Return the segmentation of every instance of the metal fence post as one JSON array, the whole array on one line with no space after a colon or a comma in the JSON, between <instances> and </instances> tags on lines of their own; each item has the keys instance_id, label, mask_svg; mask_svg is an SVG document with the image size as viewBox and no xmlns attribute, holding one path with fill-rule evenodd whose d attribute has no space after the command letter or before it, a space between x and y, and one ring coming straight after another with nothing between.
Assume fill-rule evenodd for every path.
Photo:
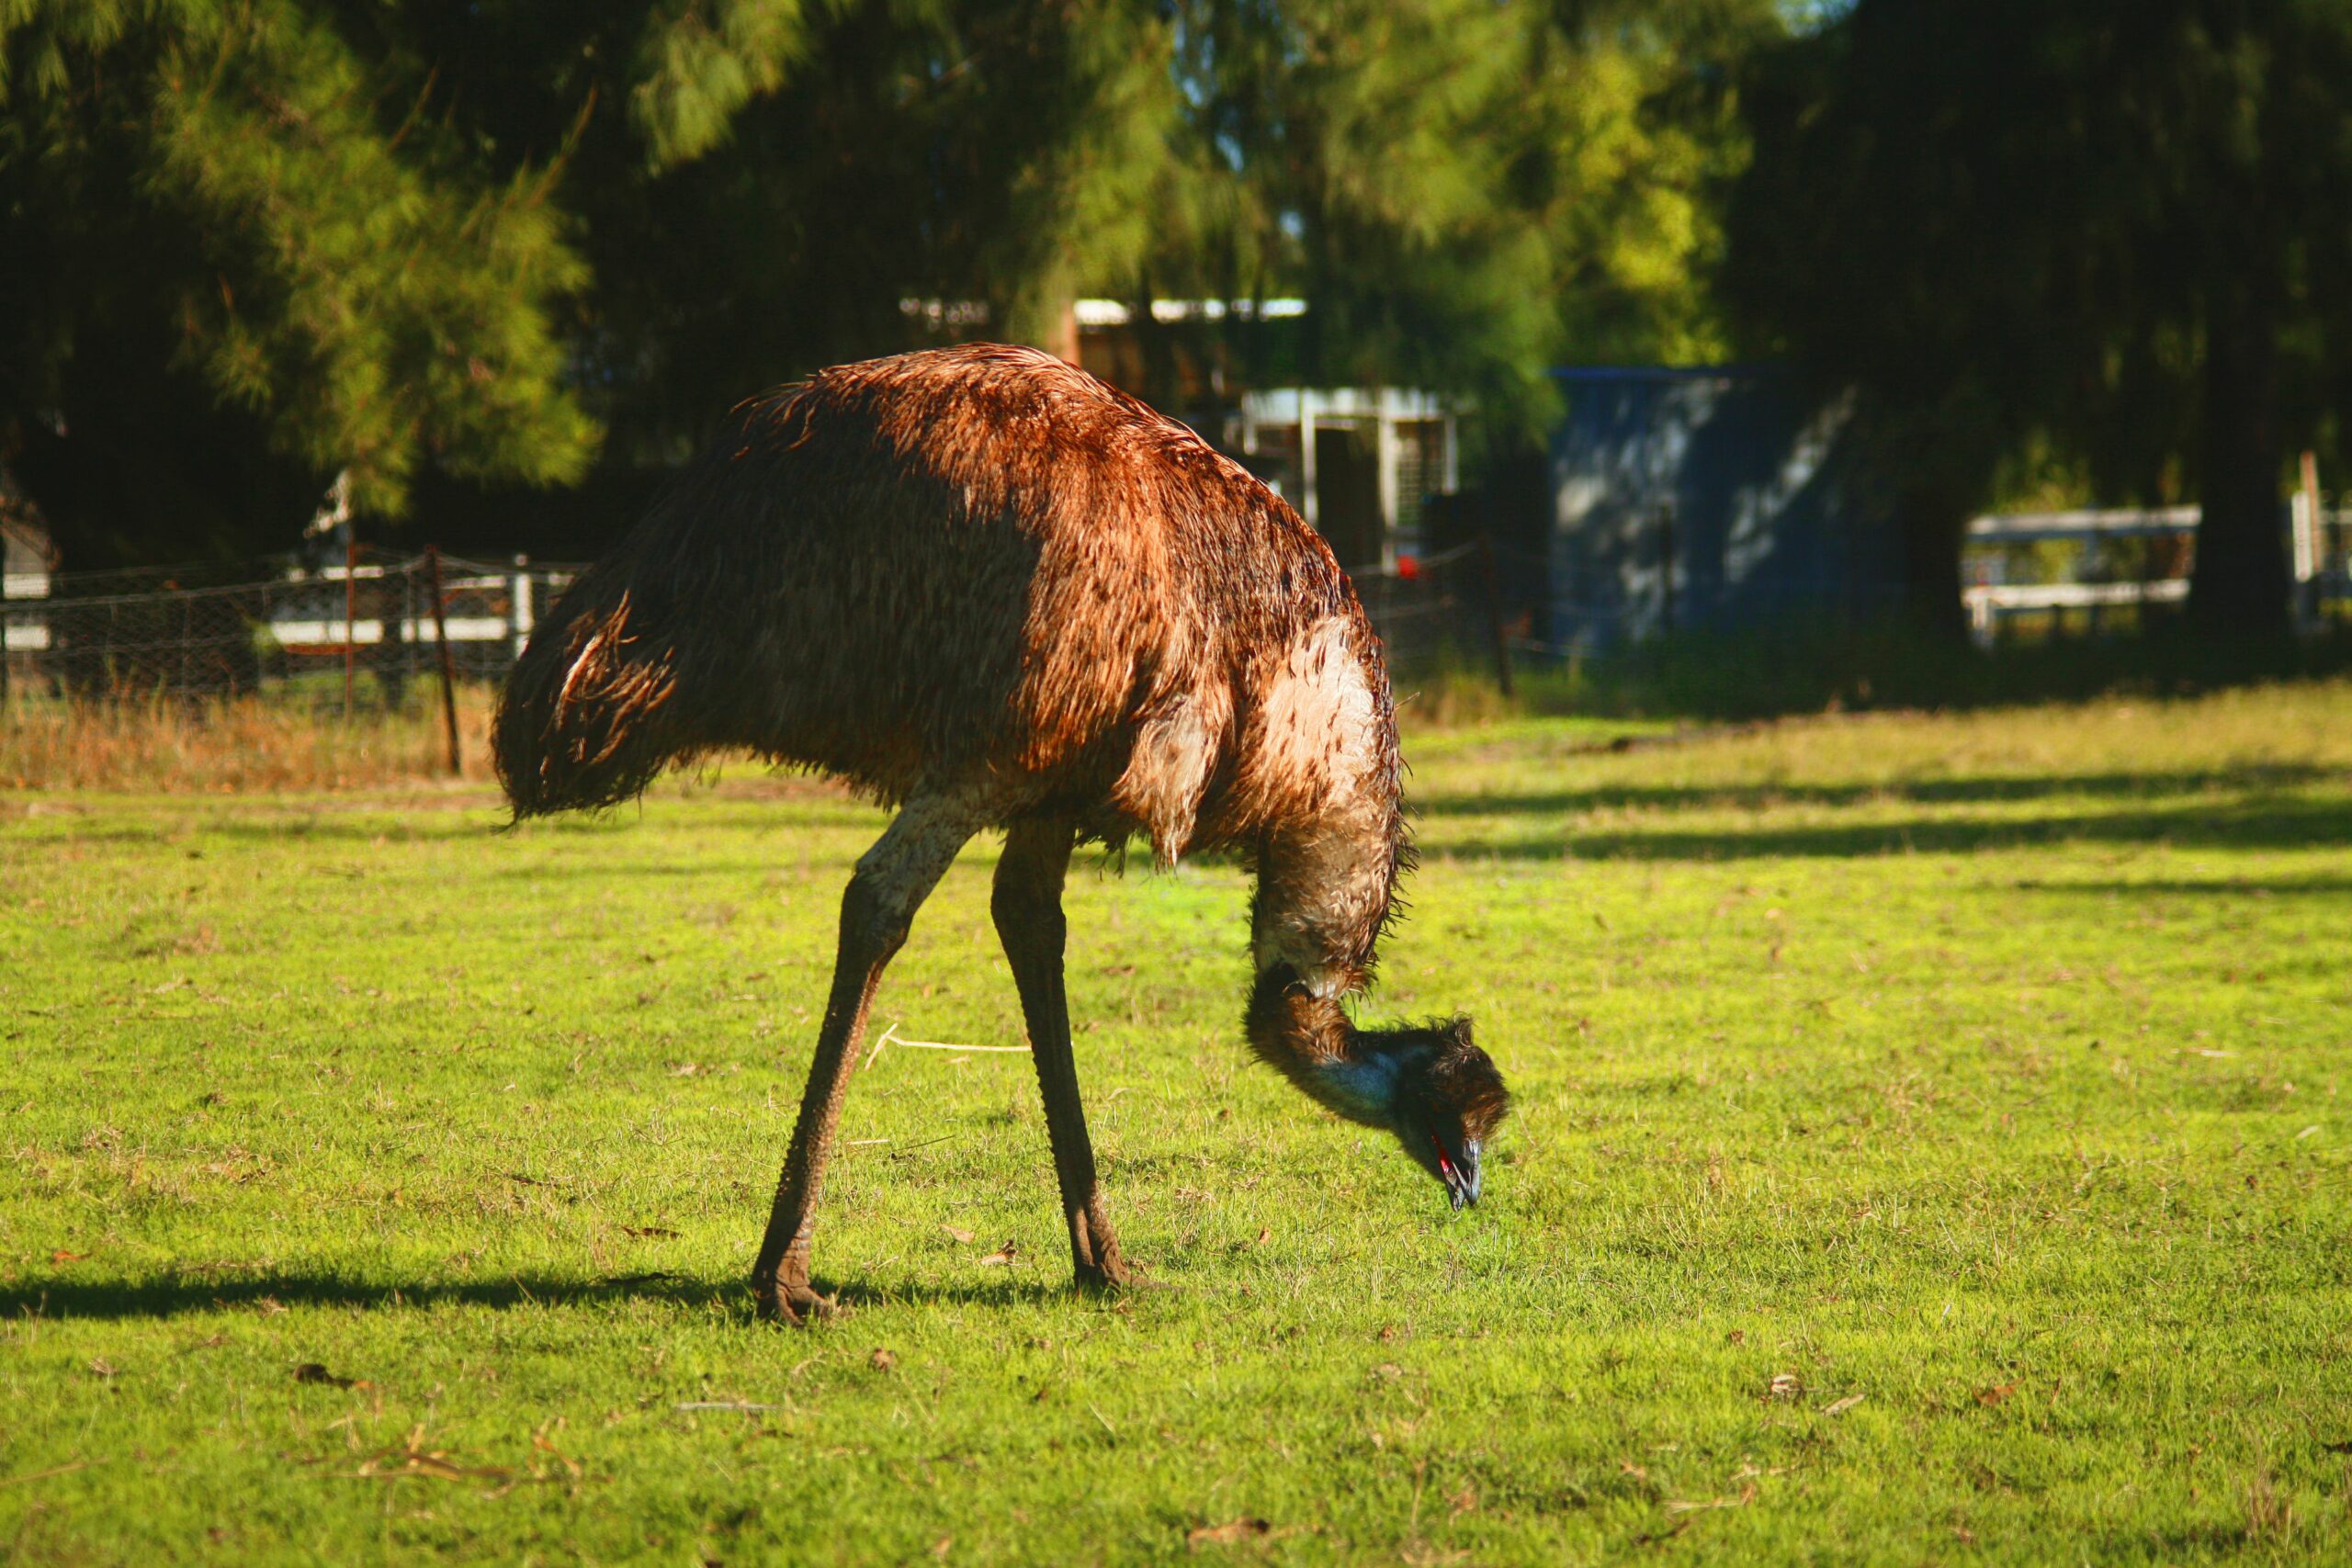
<instances>
[{"instance_id":1,"label":"metal fence post","mask_svg":"<svg viewBox=\"0 0 2352 1568\"><path fill-rule=\"evenodd\" d=\"M1482 530L1477 538L1488 621L1492 637L1494 656L1500 694L1507 701L1514 697L1513 675L1507 631L1504 623L1496 555L1490 533Z\"/></svg>"},{"instance_id":2,"label":"metal fence post","mask_svg":"<svg viewBox=\"0 0 2352 1568\"><path fill-rule=\"evenodd\" d=\"M517 661L521 659L535 622L535 609L533 602L533 580L526 570L530 558L526 555L517 555L513 558L516 570L512 581L512 634L513 656Z\"/></svg>"},{"instance_id":3,"label":"metal fence post","mask_svg":"<svg viewBox=\"0 0 2352 1568\"><path fill-rule=\"evenodd\" d=\"M343 716L346 722L352 717L354 669L356 645L356 536L346 531L344 660Z\"/></svg>"},{"instance_id":4,"label":"metal fence post","mask_svg":"<svg viewBox=\"0 0 2352 1568\"><path fill-rule=\"evenodd\" d=\"M2316 630L2325 612L2326 562L2326 533L2318 480L2315 452L2306 449L2300 457L2300 513L2295 533L2298 612L2306 632Z\"/></svg>"}]
</instances>

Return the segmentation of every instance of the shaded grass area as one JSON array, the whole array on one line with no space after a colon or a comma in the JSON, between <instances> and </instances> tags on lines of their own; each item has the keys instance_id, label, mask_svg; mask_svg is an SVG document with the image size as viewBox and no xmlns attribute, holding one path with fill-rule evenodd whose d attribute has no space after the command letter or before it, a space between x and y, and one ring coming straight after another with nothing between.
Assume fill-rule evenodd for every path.
<instances>
[{"instance_id":1,"label":"shaded grass area","mask_svg":"<svg viewBox=\"0 0 2352 1568\"><path fill-rule=\"evenodd\" d=\"M822 999L838 888L881 818L820 787L731 772L715 786L667 784L642 810L506 833L478 786L356 795L0 795L0 1031L9 1059L0 1182L0 1533L11 1561L1470 1561L2330 1562L2352 1540L2352 1206L2342 1105L2352 953L2352 688L2322 685L1951 717L1808 723L1611 755L1584 728L1532 721L1412 739L1424 865L1372 1012L1471 1011L1521 1096L1478 1210L1459 1217L1393 1147L1309 1108L1238 1047L1245 885L1230 866L1075 877L1069 986L1094 1128L1123 1240L1159 1287L1103 1303L1070 1296L1035 1087L1022 1055L885 1048L854 1084L818 1240L818 1273L857 1310L805 1335L753 1324L743 1286ZM922 1042L1017 1044L1019 1011L987 918L987 842L951 872L882 991L876 1021Z\"/></svg>"},{"instance_id":2,"label":"shaded grass area","mask_svg":"<svg viewBox=\"0 0 2352 1568\"><path fill-rule=\"evenodd\" d=\"M2289 643L2200 637L2170 616L2125 635L2014 637L1987 649L1924 630L1916 621L1851 622L1832 618L1762 624L1728 632L1685 631L1628 646L1555 657L1521 657L1515 671L1516 701L1501 700L1489 662L1456 650L1401 678L1398 688L1419 688L1419 713L1446 720L1498 716L1509 712L1736 721L1793 714L1919 708L1968 710L2121 696L2186 698L2281 680L2339 678L2352 669L2352 623L2331 617L2314 636Z\"/></svg>"}]
</instances>

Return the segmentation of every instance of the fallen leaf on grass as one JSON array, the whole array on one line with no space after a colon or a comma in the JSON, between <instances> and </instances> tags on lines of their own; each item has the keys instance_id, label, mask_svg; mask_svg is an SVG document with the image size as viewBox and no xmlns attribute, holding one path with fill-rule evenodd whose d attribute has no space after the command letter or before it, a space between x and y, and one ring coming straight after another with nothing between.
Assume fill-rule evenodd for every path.
<instances>
[{"instance_id":1,"label":"fallen leaf on grass","mask_svg":"<svg viewBox=\"0 0 2352 1568\"><path fill-rule=\"evenodd\" d=\"M1664 1506L1669 1516L1742 1506L1754 1503L1758 1495L1758 1490L1752 1483L1744 1486L1736 1496L1721 1496L1702 1500L1669 1500Z\"/></svg>"},{"instance_id":2,"label":"fallen leaf on grass","mask_svg":"<svg viewBox=\"0 0 2352 1568\"><path fill-rule=\"evenodd\" d=\"M88 1467L91 1461L85 1460L68 1462L40 1470L0 1477L0 1487L40 1481L80 1471Z\"/></svg>"},{"instance_id":3,"label":"fallen leaf on grass","mask_svg":"<svg viewBox=\"0 0 2352 1568\"><path fill-rule=\"evenodd\" d=\"M978 1261L981 1266L1008 1266L1013 1263L1017 1255L1017 1243L1009 1239L1000 1249L981 1258Z\"/></svg>"},{"instance_id":4,"label":"fallen leaf on grass","mask_svg":"<svg viewBox=\"0 0 2352 1568\"><path fill-rule=\"evenodd\" d=\"M976 1240L976 1233L952 1226L942 1226L945 1233L952 1240L961 1245L972 1245Z\"/></svg>"},{"instance_id":5,"label":"fallen leaf on grass","mask_svg":"<svg viewBox=\"0 0 2352 1568\"><path fill-rule=\"evenodd\" d=\"M1988 1408L1996 1407L2015 1393L2019 1384L2016 1380L2008 1382L1988 1386L1975 1391L1973 1396L1978 1404Z\"/></svg>"},{"instance_id":6,"label":"fallen leaf on grass","mask_svg":"<svg viewBox=\"0 0 2352 1568\"><path fill-rule=\"evenodd\" d=\"M266 1317L285 1314L290 1310L273 1296L265 1295L255 1299L253 1304L258 1314Z\"/></svg>"},{"instance_id":7,"label":"fallen leaf on grass","mask_svg":"<svg viewBox=\"0 0 2352 1568\"><path fill-rule=\"evenodd\" d=\"M658 1226L633 1226L624 1225L619 1227L625 1235L638 1238L675 1238L681 1235L677 1230Z\"/></svg>"},{"instance_id":8,"label":"fallen leaf on grass","mask_svg":"<svg viewBox=\"0 0 2352 1568\"><path fill-rule=\"evenodd\" d=\"M103 1358L93 1358L89 1363L91 1372L103 1379L110 1379L118 1375L118 1369Z\"/></svg>"},{"instance_id":9,"label":"fallen leaf on grass","mask_svg":"<svg viewBox=\"0 0 2352 1568\"><path fill-rule=\"evenodd\" d=\"M565 1454L553 1443L549 1435L551 1430L560 1430L566 1423L564 1417L558 1416L544 1424L534 1433L532 1440L534 1449L549 1455L564 1467L572 1477L578 1479L583 1472L583 1468L579 1461Z\"/></svg>"},{"instance_id":10,"label":"fallen leaf on grass","mask_svg":"<svg viewBox=\"0 0 2352 1568\"><path fill-rule=\"evenodd\" d=\"M1260 1539L1271 1534L1272 1528L1268 1520L1244 1516L1220 1525L1200 1527L1188 1531L1186 1537L1187 1547L1195 1551L1204 1546L1236 1544L1244 1540Z\"/></svg>"},{"instance_id":11,"label":"fallen leaf on grass","mask_svg":"<svg viewBox=\"0 0 2352 1568\"><path fill-rule=\"evenodd\" d=\"M1768 1397L1779 1399L1792 1399L1804 1390L1798 1376L1791 1372L1781 1372L1773 1375L1770 1381L1767 1392Z\"/></svg>"},{"instance_id":12,"label":"fallen leaf on grass","mask_svg":"<svg viewBox=\"0 0 2352 1568\"><path fill-rule=\"evenodd\" d=\"M1865 1393L1858 1393L1839 1398L1822 1409L1823 1416L1837 1416L1860 1404L1867 1397Z\"/></svg>"},{"instance_id":13,"label":"fallen leaf on grass","mask_svg":"<svg viewBox=\"0 0 2352 1568\"><path fill-rule=\"evenodd\" d=\"M50 1260L52 1265L60 1265L69 1262L85 1259L90 1254L71 1251L63 1248L57 1248L52 1251Z\"/></svg>"},{"instance_id":14,"label":"fallen leaf on grass","mask_svg":"<svg viewBox=\"0 0 2352 1568\"><path fill-rule=\"evenodd\" d=\"M387 1450L363 1461L353 1474L356 1478L390 1480L413 1478L455 1481L473 1479L503 1482L511 1480L513 1472L498 1467L461 1465L447 1450L424 1449L424 1427L413 1427L403 1446Z\"/></svg>"},{"instance_id":15,"label":"fallen leaf on grass","mask_svg":"<svg viewBox=\"0 0 2352 1568\"><path fill-rule=\"evenodd\" d=\"M294 1382L304 1383L320 1384L344 1389L373 1387L371 1382L333 1373L323 1364L312 1362L297 1366L292 1374Z\"/></svg>"},{"instance_id":16,"label":"fallen leaf on grass","mask_svg":"<svg viewBox=\"0 0 2352 1568\"><path fill-rule=\"evenodd\" d=\"M869 1365L876 1371L888 1371L897 1369L899 1360L893 1351L884 1348L876 1348L869 1356Z\"/></svg>"}]
</instances>

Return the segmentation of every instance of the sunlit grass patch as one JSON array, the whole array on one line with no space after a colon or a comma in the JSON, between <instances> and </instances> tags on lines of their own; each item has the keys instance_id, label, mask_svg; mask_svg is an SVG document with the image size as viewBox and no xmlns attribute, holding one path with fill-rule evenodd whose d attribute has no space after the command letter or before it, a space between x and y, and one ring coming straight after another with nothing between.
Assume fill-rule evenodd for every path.
<instances>
[{"instance_id":1,"label":"sunlit grass patch","mask_svg":"<svg viewBox=\"0 0 2352 1568\"><path fill-rule=\"evenodd\" d=\"M2352 694L2319 685L2160 704L1805 722L1612 753L1592 728L1531 721L1408 743L1424 863L1370 1012L1469 1011L1520 1095L1477 1210L1459 1217L1386 1141L1310 1109L1238 1045L1246 886L1230 866L1073 878L1069 987L1092 1122L1123 1242L1162 1287L1103 1304L1071 1296L1036 1089L1022 1055L884 1048L854 1083L818 1237L818 1274L857 1310L805 1335L752 1322L744 1283L820 1008L841 884L882 818L822 788L745 771L662 785L643 809L507 832L487 789L142 797L52 790L0 795L0 1537L12 1561L580 1560L1566 1562L1657 1553L1720 1561L2335 1561L2342 1554L2352 1424L2352 1292L2343 1066L2352 1014ZM927 1043L1019 1044L1019 1011L985 908L993 844L953 871L885 985L875 1022Z\"/></svg>"}]
</instances>

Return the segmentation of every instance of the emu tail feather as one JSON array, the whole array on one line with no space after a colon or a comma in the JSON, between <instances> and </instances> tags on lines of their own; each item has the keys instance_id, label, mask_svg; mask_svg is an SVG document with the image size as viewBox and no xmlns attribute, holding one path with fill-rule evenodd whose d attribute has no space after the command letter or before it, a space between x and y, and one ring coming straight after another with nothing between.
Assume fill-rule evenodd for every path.
<instances>
[{"instance_id":1,"label":"emu tail feather","mask_svg":"<svg viewBox=\"0 0 2352 1568\"><path fill-rule=\"evenodd\" d=\"M633 582L623 558L605 562L579 579L536 629L507 681L494 726L495 767L517 819L565 810L609 807L637 796L671 763L705 749L678 700L683 654L674 635L676 617L662 613Z\"/></svg>"}]
</instances>

